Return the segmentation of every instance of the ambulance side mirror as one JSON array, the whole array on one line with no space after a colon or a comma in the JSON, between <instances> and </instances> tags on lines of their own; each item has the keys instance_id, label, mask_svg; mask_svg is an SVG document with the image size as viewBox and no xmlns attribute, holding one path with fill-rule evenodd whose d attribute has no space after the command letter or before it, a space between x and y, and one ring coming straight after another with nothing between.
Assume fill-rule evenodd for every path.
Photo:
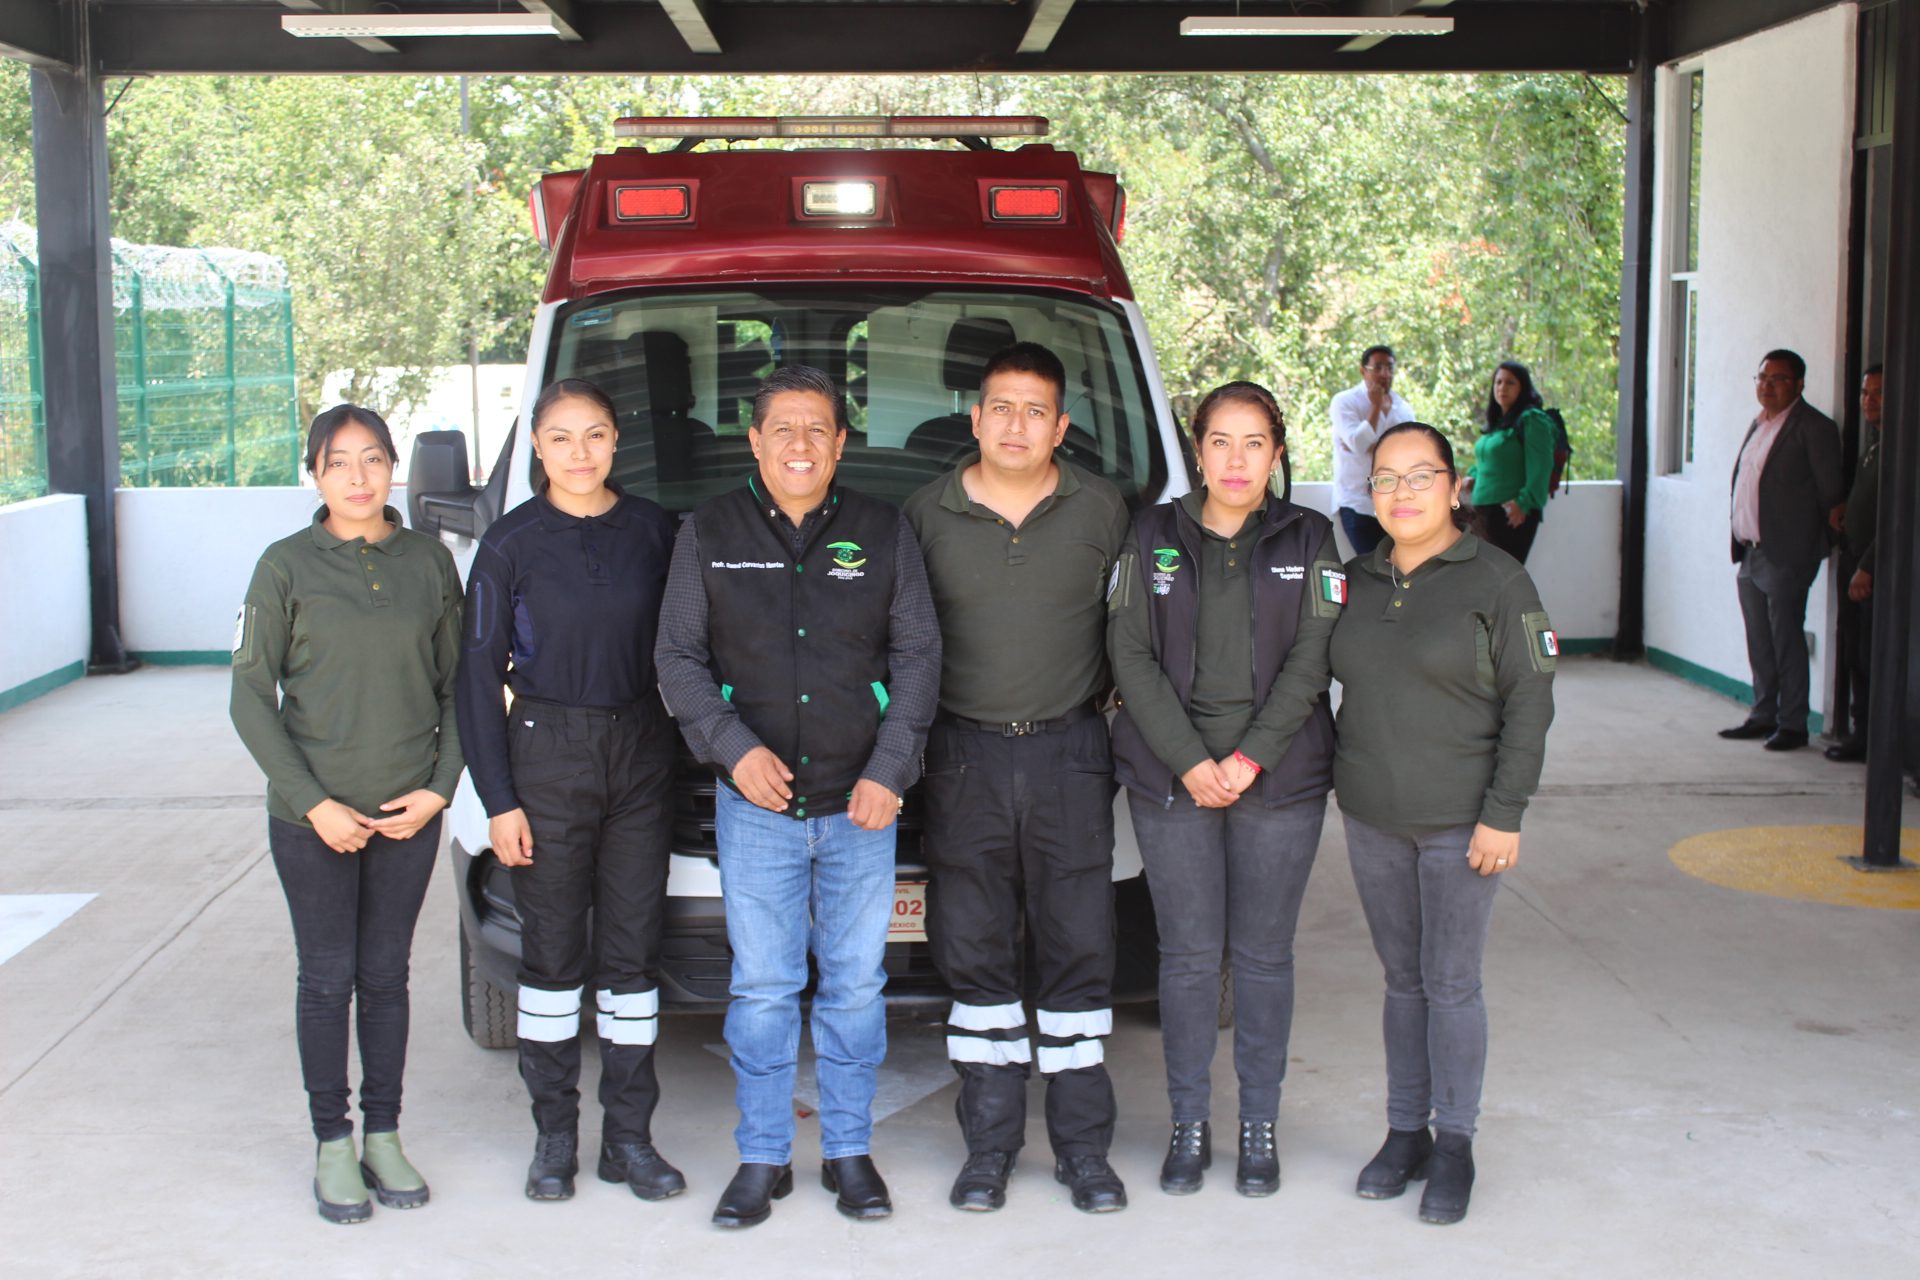
<instances>
[{"instance_id":1,"label":"ambulance side mirror","mask_svg":"<svg viewBox=\"0 0 1920 1280\"><path fill-rule=\"evenodd\" d=\"M435 537L450 533L471 539L477 536L476 502L482 492L472 485L467 441L463 432L454 430L420 432L414 439L408 474L408 514L412 528Z\"/></svg>"}]
</instances>

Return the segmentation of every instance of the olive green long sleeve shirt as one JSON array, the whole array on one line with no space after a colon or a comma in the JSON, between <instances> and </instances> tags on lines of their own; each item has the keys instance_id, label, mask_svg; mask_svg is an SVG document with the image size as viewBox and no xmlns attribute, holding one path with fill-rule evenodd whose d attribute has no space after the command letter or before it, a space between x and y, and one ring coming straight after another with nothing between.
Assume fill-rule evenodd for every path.
<instances>
[{"instance_id":1,"label":"olive green long sleeve shirt","mask_svg":"<svg viewBox=\"0 0 1920 1280\"><path fill-rule=\"evenodd\" d=\"M1344 686L1336 723L1335 786L1342 812L1376 827L1409 835L1477 822L1515 833L1542 771L1546 734L1553 716L1552 684L1559 642L1525 569L1509 555L1464 532L1452 546L1404 576L1394 571L1388 558L1392 541L1348 562L1349 601L1334 629L1331 650L1332 674Z\"/></svg>"},{"instance_id":2,"label":"olive green long sleeve shirt","mask_svg":"<svg viewBox=\"0 0 1920 1280\"><path fill-rule=\"evenodd\" d=\"M1334 620L1316 608L1314 592L1302 591L1297 630L1283 666L1256 715L1254 697L1252 592L1247 570L1261 512L1250 513L1238 536L1229 540L1204 528L1204 489L1177 499L1205 533L1197 597L1196 647L1190 707L1184 708L1153 652L1149 601L1142 592L1115 593L1108 614L1108 645L1117 687L1146 744L1178 777L1205 760L1225 758L1238 750L1267 770L1279 764L1328 683L1327 651ZM1122 577L1134 575L1131 550L1123 553Z\"/></svg>"},{"instance_id":3,"label":"olive green long sleeve shirt","mask_svg":"<svg viewBox=\"0 0 1920 1280\"><path fill-rule=\"evenodd\" d=\"M461 587L451 555L438 541L400 526L396 511L386 511L395 531L377 543L337 539L323 527L324 507L307 529L274 543L261 555L236 622L230 714L240 738L267 776L269 813L306 826L305 813L328 797L376 817L381 804L423 787L451 800L462 765L454 712L454 686L461 646Z\"/></svg>"}]
</instances>

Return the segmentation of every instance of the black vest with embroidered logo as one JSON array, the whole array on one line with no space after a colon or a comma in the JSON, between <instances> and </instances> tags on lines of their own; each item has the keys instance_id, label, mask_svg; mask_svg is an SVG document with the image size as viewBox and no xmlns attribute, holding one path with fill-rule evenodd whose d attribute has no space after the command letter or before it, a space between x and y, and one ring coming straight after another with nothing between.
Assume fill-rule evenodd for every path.
<instances>
[{"instance_id":1,"label":"black vest with embroidered logo","mask_svg":"<svg viewBox=\"0 0 1920 1280\"><path fill-rule=\"evenodd\" d=\"M816 817L841 812L871 754L887 700L888 650L900 513L887 503L837 486L796 558L789 519L759 495L756 481L699 505L694 515L709 622L710 670L745 724L793 772L791 817ZM724 779L734 762L709 761Z\"/></svg>"},{"instance_id":2,"label":"black vest with embroidered logo","mask_svg":"<svg viewBox=\"0 0 1920 1280\"><path fill-rule=\"evenodd\" d=\"M1284 500L1267 503L1256 537L1249 568L1253 623L1253 703L1257 716L1294 641L1304 593L1321 588L1313 569L1315 557L1332 537L1328 518ZM1160 549L1176 549L1191 566L1201 566L1205 532L1176 499L1138 513L1133 528L1139 575L1137 588L1145 592L1154 654L1184 709L1190 706L1197 652L1198 572L1167 571L1158 565ZM1271 807L1327 793L1332 785L1333 720L1328 695L1323 692L1281 761L1263 772L1257 785L1261 802ZM1122 705L1111 729L1117 780L1161 804L1174 794L1177 781L1171 768L1154 753Z\"/></svg>"}]
</instances>

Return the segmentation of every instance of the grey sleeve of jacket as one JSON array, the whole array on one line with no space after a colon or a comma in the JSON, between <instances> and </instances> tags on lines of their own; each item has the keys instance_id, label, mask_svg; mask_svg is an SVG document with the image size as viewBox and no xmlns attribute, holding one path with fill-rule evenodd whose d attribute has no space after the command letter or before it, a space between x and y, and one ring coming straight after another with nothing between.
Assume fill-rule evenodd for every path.
<instances>
[{"instance_id":1,"label":"grey sleeve of jacket","mask_svg":"<svg viewBox=\"0 0 1920 1280\"><path fill-rule=\"evenodd\" d=\"M730 772L749 751L763 745L723 695L708 665L711 657L708 634L709 610L699 563L698 537L693 517L685 519L678 535L662 603L655 654L656 669L663 698L696 758Z\"/></svg>"},{"instance_id":2,"label":"grey sleeve of jacket","mask_svg":"<svg viewBox=\"0 0 1920 1280\"><path fill-rule=\"evenodd\" d=\"M922 555L911 524L901 516L896 540L894 593L889 612L888 661L888 707L878 729L875 744L861 776L900 795L919 778L922 749L937 706L941 669L941 638Z\"/></svg>"}]
</instances>

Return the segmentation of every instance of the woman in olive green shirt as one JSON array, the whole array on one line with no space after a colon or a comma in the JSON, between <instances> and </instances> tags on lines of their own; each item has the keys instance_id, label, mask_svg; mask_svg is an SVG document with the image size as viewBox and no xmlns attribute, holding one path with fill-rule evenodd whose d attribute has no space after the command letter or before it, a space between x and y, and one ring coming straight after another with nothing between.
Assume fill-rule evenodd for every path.
<instances>
[{"instance_id":1,"label":"woman in olive green shirt","mask_svg":"<svg viewBox=\"0 0 1920 1280\"><path fill-rule=\"evenodd\" d=\"M231 717L242 740L268 777L269 844L292 916L298 960L297 1027L302 1070L319 1147L314 1190L321 1217L337 1224L364 1221L371 1213L369 1190L388 1208L410 1208L427 1203L429 1188L402 1152L397 1133L409 1013L407 977L412 935L438 847L441 811L451 799L462 765L454 717L454 682L460 650L461 589L452 557L438 541L403 528L388 500L395 454L390 432L377 413L343 404L315 417L305 456L323 503L309 527L268 547L257 565L235 628ZM348 1008L356 1000L365 1158L355 1152L348 1112Z\"/></svg>"},{"instance_id":2,"label":"woman in olive green shirt","mask_svg":"<svg viewBox=\"0 0 1920 1280\"><path fill-rule=\"evenodd\" d=\"M1557 433L1525 364L1509 361L1500 363L1491 379L1483 432L1476 443L1469 487L1486 539L1524 564L1542 519L1549 493Z\"/></svg>"},{"instance_id":3,"label":"woman in olive green shirt","mask_svg":"<svg viewBox=\"0 0 1920 1280\"><path fill-rule=\"evenodd\" d=\"M1472 1145L1486 1061L1487 1026L1480 971L1498 877L1519 863L1521 819L1542 767L1558 642L1531 581L1517 561L1461 526L1460 485L1449 441L1430 425L1407 422L1384 432L1375 445L1370 482L1375 513L1389 536L1371 554L1348 561L1348 601L1334 629L1329 662L1344 691L1337 720L1334 777L1354 878L1385 977L1384 1029L1390 1134L1358 1179L1358 1195L1379 1200L1399 1196L1411 1179L1428 1178L1419 1217L1446 1224L1465 1217L1473 1179Z\"/></svg>"}]
</instances>

